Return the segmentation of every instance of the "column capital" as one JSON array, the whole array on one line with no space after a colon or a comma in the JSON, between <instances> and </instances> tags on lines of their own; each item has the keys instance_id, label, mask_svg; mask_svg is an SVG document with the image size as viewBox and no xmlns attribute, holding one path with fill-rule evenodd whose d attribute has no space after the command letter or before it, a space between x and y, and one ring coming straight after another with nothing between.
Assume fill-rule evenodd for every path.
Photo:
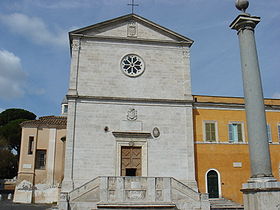
<instances>
[{"instance_id":1,"label":"column capital","mask_svg":"<svg viewBox=\"0 0 280 210\"><path fill-rule=\"evenodd\" d=\"M251 15L247 13L243 13L236 17L234 21L230 24L230 28L239 31L245 29L253 30L260 21L260 17L255 16L251 16Z\"/></svg>"}]
</instances>

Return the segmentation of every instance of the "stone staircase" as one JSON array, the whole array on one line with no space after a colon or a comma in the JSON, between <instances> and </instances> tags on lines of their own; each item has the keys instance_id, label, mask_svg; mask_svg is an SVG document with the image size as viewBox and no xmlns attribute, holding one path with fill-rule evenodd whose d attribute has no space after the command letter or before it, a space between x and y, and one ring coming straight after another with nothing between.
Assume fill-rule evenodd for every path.
<instances>
[{"instance_id":1,"label":"stone staircase","mask_svg":"<svg viewBox=\"0 0 280 210\"><path fill-rule=\"evenodd\" d=\"M86 210L99 209L113 210L124 209L145 209L186 210L192 210L196 209L205 210L210 210L210 204L207 195L201 194L197 192L183 183L171 177L129 177L98 177L88 182L68 193L61 193L60 206L59 210L74 210L82 209Z\"/></svg>"},{"instance_id":2,"label":"stone staircase","mask_svg":"<svg viewBox=\"0 0 280 210\"><path fill-rule=\"evenodd\" d=\"M244 210L244 209L243 205L237 203L233 201L229 200L225 198L218 198L216 199L209 199L211 208L211 210Z\"/></svg>"}]
</instances>

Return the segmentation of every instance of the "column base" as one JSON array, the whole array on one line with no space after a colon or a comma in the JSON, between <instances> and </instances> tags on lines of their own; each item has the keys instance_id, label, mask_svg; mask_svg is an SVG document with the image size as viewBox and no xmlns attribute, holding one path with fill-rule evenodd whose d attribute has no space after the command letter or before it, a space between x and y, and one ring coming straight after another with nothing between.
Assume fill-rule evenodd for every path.
<instances>
[{"instance_id":1,"label":"column base","mask_svg":"<svg viewBox=\"0 0 280 210\"><path fill-rule=\"evenodd\" d=\"M267 182L277 182L277 178L276 180L273 176L269 177L257 177L253 178L251 177L248 181L248 183L252 183Z\"/></svg>"},{"instance_id":2,"label":"column base","mask_svg":"<svg viewBox=\"0 0 280 210\"><path fill-rule=\"evenodd\" d=\"M255 178L259 180L253 180L256 182L249 182L242 185L242 187L241 191L243 192L244 204L244 210L261 210L265 209L272 210L279 210L280 208L280 182L274 181L260 181L261 178Z\"/></svg>"}]
</instances>

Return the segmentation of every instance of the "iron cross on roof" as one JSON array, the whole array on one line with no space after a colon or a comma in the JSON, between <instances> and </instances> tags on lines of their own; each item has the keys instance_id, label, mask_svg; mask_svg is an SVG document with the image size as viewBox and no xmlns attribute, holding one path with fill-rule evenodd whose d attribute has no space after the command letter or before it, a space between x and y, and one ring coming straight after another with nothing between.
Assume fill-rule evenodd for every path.
<instances>
[{"instance_id":1,"label":"iron cross on roof","mask_svg":"<svg viewBox=\"0 0 280 210\"><path fill-rule=\"evenodd\" d=\"M134 4L134 0L131 0L131 3L127 5L132 7L132 15L134 12L134 8L135 6L139 6L139 4Z\"/></svg>"}]
</instances>

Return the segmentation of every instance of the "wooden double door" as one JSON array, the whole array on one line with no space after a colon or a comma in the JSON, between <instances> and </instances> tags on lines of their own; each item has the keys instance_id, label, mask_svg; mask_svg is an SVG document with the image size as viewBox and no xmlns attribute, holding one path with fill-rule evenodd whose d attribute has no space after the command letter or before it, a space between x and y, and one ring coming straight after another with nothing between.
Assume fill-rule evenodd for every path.
<instances>
[{"instance_id":1,"label":"wooden double door","mask_svg":"<svg viewBox=\"0 0 280 210\"><path fill-rule=\"evenodd\" d=\"M141 147L128 146L125 146L121 147L121 176L141 176L142 171L141 166L142 159L141 156L142 150L141 152Z\"/></svg>"}]
</instances>

